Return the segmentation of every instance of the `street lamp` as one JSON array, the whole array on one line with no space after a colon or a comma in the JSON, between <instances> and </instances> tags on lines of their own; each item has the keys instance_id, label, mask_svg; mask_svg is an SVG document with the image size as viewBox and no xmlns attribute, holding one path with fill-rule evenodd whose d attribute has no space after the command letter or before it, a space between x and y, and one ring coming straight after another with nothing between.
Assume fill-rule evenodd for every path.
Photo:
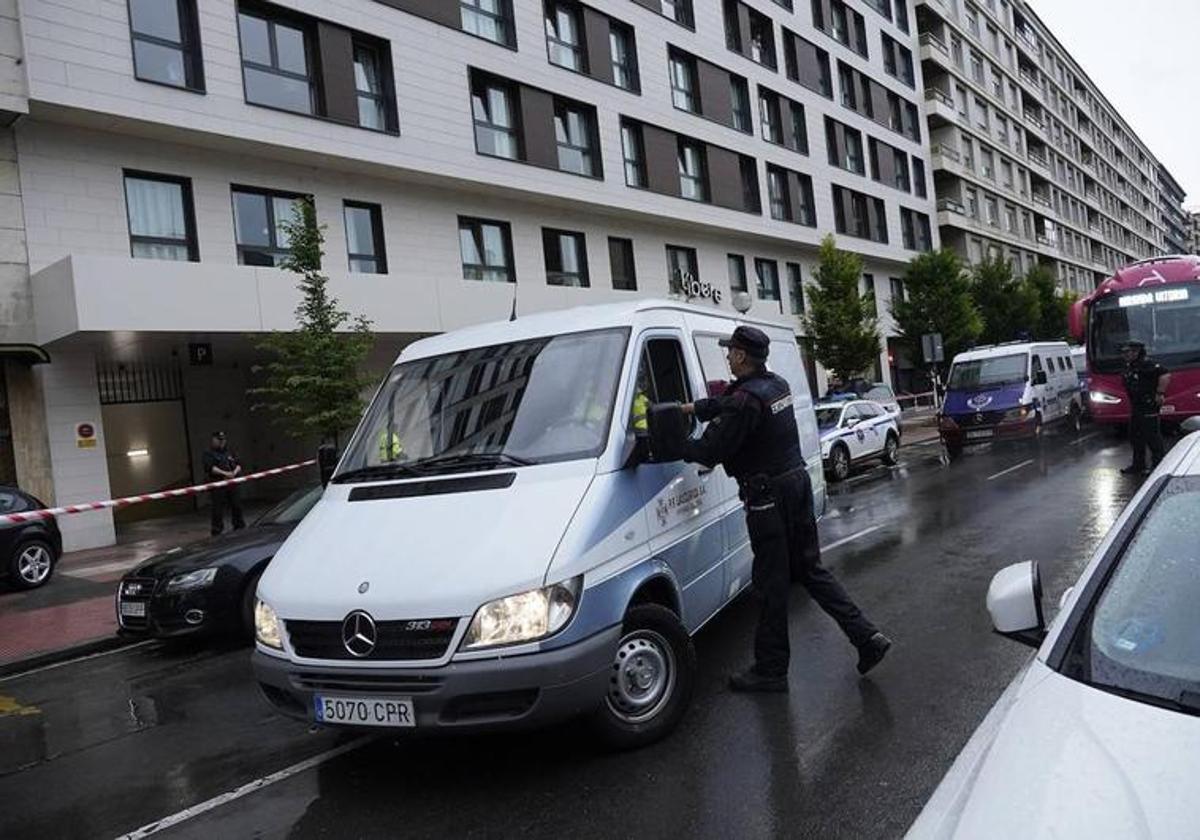
<instances>
[{"instance_id":1,"label":"street lamp","mask_svg":"<svg viewBox=\"0 0 1200 840\"><path fill-rule=\"evenodd\" d=\"M737 291L732 298L732 303L735 309L741 314L746 314L751 308L753 301L748 292L744 291Z\"/></svg>"}]
</instances>

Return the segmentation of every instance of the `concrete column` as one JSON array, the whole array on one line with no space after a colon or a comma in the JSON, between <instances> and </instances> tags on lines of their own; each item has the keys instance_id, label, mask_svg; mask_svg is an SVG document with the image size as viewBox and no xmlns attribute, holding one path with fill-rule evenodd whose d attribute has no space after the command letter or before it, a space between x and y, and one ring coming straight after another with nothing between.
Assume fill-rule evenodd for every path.
<instances>
[{"instance_id":1,"label":"concrete column","mask_svg":"<svg viewBox=\"0 0 1200 840\"><path fill-rule=\"evenodd\" d=\"M51 471L50 455L40 383L34 369L23 363L8 361L4 364L17 482L20 487L48 504L55 504L55 494Z\"/></svg>"}]
</instances>

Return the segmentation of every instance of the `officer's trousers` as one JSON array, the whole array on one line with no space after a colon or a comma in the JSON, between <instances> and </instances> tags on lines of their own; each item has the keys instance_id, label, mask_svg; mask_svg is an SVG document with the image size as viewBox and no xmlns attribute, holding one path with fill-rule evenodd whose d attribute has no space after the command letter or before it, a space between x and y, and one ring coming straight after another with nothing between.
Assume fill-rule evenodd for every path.
<instances>
[{"instance_id":1,"label":"officer's trousers","mask_svg":"<svg viewBox=\"0 0 1200 840\"><path fill-rule=\"evenodd\" d=\"M232 529L237 530L244 528L245 524L239 497L237 484L222 488L218 488L210 491L211 503L211 534L215 536L221 533L224 528L224 510L227 505L230 509Z\"/></svg>"},{"instance_id":2,"label":"officer's trousers","mask_svg":"<svg viewBox=\"0 0 1200 840\"><path fill-rule=\"evenodd\" d=\"M862 613L830 571L821 565L811 483L806 471L801 469L780 479L772 480L770 497L746 500L747 524L753 552L753 586L760 600L760 611L754 639L755 671L766 676L786 676L790 655L788 632L788 596L791 582L800 583L823 610L833 617L855 647L864 643L878 630Z\"/></svg>"},{"instance_id":3,"label":"officer's trousers","mask_svg":"<svg viewBox=\"0 0 1200 840\"><path fill-rule=\"evenodd\" d=\"M1165 448L1161 432L1159 416L1155 414L1145 415L1135 411L1131 416L1129 428L1129 439L1132 450L1132 470L1137 471L1144 471L1146 467L1146 449L1149 448L1152 456L1152 467L1156 465L1163 459Z\"/></svg>"}]
</instances>

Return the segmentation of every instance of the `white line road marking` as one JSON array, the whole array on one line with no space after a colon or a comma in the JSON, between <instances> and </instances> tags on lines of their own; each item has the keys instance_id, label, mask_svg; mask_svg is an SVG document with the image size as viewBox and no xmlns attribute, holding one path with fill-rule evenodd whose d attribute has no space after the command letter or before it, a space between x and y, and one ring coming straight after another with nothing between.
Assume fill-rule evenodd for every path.
<instances>
[{"instance_id":1,"label":"white line road marking","mask_svg":"<svg viewBox=\"0 0 1200 840\"><path fill-rule=\"evenodd\" d=\"M988 477L986 480L991 481L1011 473L1022 468L1033 464L1034 460L1030 459Z\"/></svg>"},{"instance_id":2,"label":"white line road marking","mask_svg":"<svg viewBox=\"0 0 1200 840\"><path fill-rule=\"evenodd\" d=\"M821 552L828 552L850 542L860 538L878 530L884 526L881 525L875 525L836 541L826 546L821 547Z\"/></svg>"},{"instance_id":3,"label":"white line road marking","mask_svg":"<svg viewBox=\"0 0 1200 840\"><path fill-rule=\"evenodd\" d=\"M1087 435L1076 439L1071 442L1071 446L1076 446L1082 444L1082 443L1099 435L1101 432L1093 432Z\"/></svg>"},{"instance_id":4,"label":"white line road marking","mask_svg":"<svg viewBox=\"0 0 1200 840\"><path fill-rule=\"evenodd\" d=\"M330 760L360 747L375 737L370 735L360 737L274 773L256 779L237 788L185 809L120 836L117 840L138 840L158 833L228 803L318 766Z\"/></svg>"},{"instance_id":5,"label":"white line road marking","mask_svg":"<svg viewBox=\"0 0 1200 840\"><path fill-rule=\"evenodd\" d=\"M941 439L936 437L926 440L908 444L903 444L904 447L912 448L922 446L927 446L941 443Z\"/></svg>"},{"instance_id":6,"label":"white line road marking","mask_svg":"<svg viewBox=\"0 0 1200 840\"><path fill-rule=\"evenodd\" d=\"M158 640L149 639L139 642L55 663L9 675L4 677L0 677L0 683L25 677L45 671L93 659L112 655L155 644Z\"/></svg>"}]
</instances>

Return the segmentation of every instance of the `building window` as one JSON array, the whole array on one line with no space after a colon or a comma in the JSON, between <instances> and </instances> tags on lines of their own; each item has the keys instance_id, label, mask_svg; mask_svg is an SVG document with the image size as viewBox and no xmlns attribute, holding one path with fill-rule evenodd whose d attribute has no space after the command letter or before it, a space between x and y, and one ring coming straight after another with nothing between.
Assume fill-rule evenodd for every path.
<instances>
[{"instance_id":1,"label":"building window","mask_svg":"<svg viewBox=\"0 0 1200 840\"><path fill-rule=\"evenodd\" d=\"M789 102L792 136L795 150L808 155L808 148L806 122L804 108L802 104L795 102Z\"/></svg>"},{"instance_id":2,"label":"building window","mask_svg":"<svg viewBox=\"0 0 1200 840\"><path fill-rule=\"evenodd\" d=\"M677 154L681 196L690 200L699 201L708 201L705 167L705 157L704 150L701 144L681 137L678 141L678 149Z\"/></svg>"},{"instance_id":3,"label":"building window","mask_svg":"<svg viewBox=\"0 0 1200 840\"><path fill-rule=\"evenodd\" d=\"M739 76L730 75L731 95L732 121L733 128L749 134L753 131L748 83L745 79Z\"/></svg>"},{"instance_id":4,"label":"building window","mask_svg":"<svg viewBox=\"0 0 1200 840\"><path fill-rule=\"evenodd\" d=\"M205 90L195 0L129 0L129 9L135 76L140 80L200 91Z\"/></svg>"},{"instance_id":5,"label":"building window","mask_svg":"<svg viewBox=\"0 0 1200 840\"><path fill-rule=\"evenodd\" d=\"M911 192L911 183L910 174L908 166L908 155L902 151L893 149L893 156L895 177L894 186L898 189L907 192Z\"/></svg>"},{"instance_id":6,"label":"building window","mask_svg":"<svg viewBox=\"0 0 1200 840\"><path fill-rule=\"evenodd\" d=\"M645 188L647 184L643 143L641 126L622 119L621 132L626 184L632 187Z\"/></svg>"},{"instance_id":7,"label":"building window","mask_svg":"<svg viewBox=\"0 0 1200 840\"><path fill-rule=\"evenodd\" d=\"M247 102L305 114L317 114L316 86L312 71L312 47L309 32L289 19L274 19L263 14L240 11L238 16L245 95Z\"/></svg>"},{"instance_id":8,"label":"building window","mask_svg":"<svg viewBox=\"0 0 1200 840\"><path fill-rule=\"evenodd\" d=\"M512 283L516 281L513 257L511 230L509 223L466 217L458 217L459 233L464 279Z\"/></svg>"},{"instance_id":9,"label":"building window","mask_svg":"<svg viewBox=\"0 0 1200 840\"><path fill-rule=\"evenodd\" d=\"M387 109L385 99L382 68L376 48L356 42L353 48L355 79L358 101L359 126L382 131L388 128Z\"/></svg>"},{"instance_id":10,"label":"building window","mask_svg":"<svg viewBox=\"0 0 1200 840\"><path fill-rule=\"evenodd\" d=\"M543 244L547 281L548 285L586 288L590 286L588 271L585 238L583 233L549 229L543 229Z\"/></svg>"},{"instance_id":11,"label":"building window","mask_svg":"<svg viewBox=\"0 0 1200 840\"><path fill-rule=\"evenodd\" d=\"M700 113L700 108L697 93L698 86L696 65L693 57L672 49L669 54L670 79L673 103L676 108L693 113Z\"/></svg>"},{"instance_id":12,"label":"building window","mask_svg":"<svg viewBox=\"0 0 1200 840\"><path fill-rule=\"evenodd\" d=\"M887 244L888 239L884 204L881 199L872 198L853 190L834 185L832 189L835 218L835 229L838 233Z\"/></svg>"},{"instance_id":13,"label":"building window","mask_svg":"<svg viewBox=\"0 0 1200 840\"><path fill-rule=\"evenodd\" d=\"M839 123L829 118L825 118L829 164L860 175L866 175L861 132Z\"/></svg>"},{"instance_id":14,"label":"building window","mask_svg":"<svg viewBox=\"0 0 1200 840\"><path fill-rule=\"evenodd\" d=\"M637 284L633 245L632 240L626 238L608 237L610 264L610 269L614 290L637 291Z\"/></svg>"},{"instance_id":15,"label":"building window","mask_svg":"<svg viewBox=\"0 0 1200 840\"><path fill-rule=\"evenodd\" d=\"M694 248L676 246L668 244L666 246L669 286L672 292L680 292L689 282L699 280L697 254Z\"/></svg>"},{"instance_id":16,"label":"building window","mask_svg":"<svg viewBox=\"0 0 1200 840\"><path fill-rule=\"evenodd\" d=\"M767 165L769 205L771 218L783 221L789 221L791 217L790 198L787 185L786 171L778 167Z\"/></svg>"},{"instance_id":17,"label":"building window","mask_svg":"<svg viewBox=\"0 0 1200 840\"><path fill-rule=\"evenodd\" d=\"M755 266L757 281L757 295L759 299L779 301L781 297L777 262L769 259L755 258Z\"/></svg>"},{"instance_id":18,"label":"building window","mask_svg":"<svg viewBox=\"0 0 1200 840\"><path fill-rule=\"evenodd\" d=\"M735 254L727 254L727 269L731 292L744 292L748 291L748 285L745 260L744 256Z\"/></svg>"},{"instance_id":19,"label":"building window","mask_svg":"<svg viewBox=\"0 0 1200 840\"><path fill-rule=\"evenodd\" d=\"M790 310L793 315L803 315L805 311L801 264L788 262L786 268L789 292Z\"/></svg>"},{"instance_id":20,"label":"building window","mask_svg":"<svg viewBox=\"0 0 1200 840\"><path fill-rule=\"evenodd\" d=\"M614 21L610 21L610 49L614 84L623 89L637 92L640 88L637 64L637 57L634 33L632 29Z\"/></svg>"},{"instance_id":21,"label":"building window","mask_svg":"<svg viewBox=\"0 0 1200 840\"><path fill-rule=\"evenodd\" d=\"M466 32L505 46L515 46L514 29L512 23L512 12L509 0L460 0L462 30Z\"/></svg>"},{"instance_id":22,"label":"building window","mask_svg":"<svg viewBox=\"0 0 1200 840\"><path fill-rule=\"evenodd\" d=\"M239 264L257 266L277 266L290 256L290 240L285 225L297 220L302 200L311 200L299 194L240 187L234 187L232 191L237 250Z\"/></svg>"},{"instance_id":23,"label":"building window","mask_svg":"<svg viewBox=\"0 0 1200 840\"><path fill-rule=\"evenodd\" d=\"M663 15L688 28L694 28L694 17L692 5L692 0L662 0L661 6Z\"/></svg>"},{"instance_id":24,"label":"building window","mask_svg":"<svg viewBox=\"0 0 1200 840\"><path fill-rule=\"evenodd\" d=\"M586 59L581 36L582 29L578 7L567 3L548 0L545 5L545 26L549 61L554 64L581 73L587 72Z\"/></svg>"},{"instance_id":25,"label":"building window","mask_svg":"<svg viewBox=\"0 0 1200 840\"><path fill-rule=\"evenodd\" d=\"M387 266L383 232L382 213L380 205L358 202L344 201L344 217L349 265L349 272L354 273L387 274Z\"/></svg>"},{"instance_id":26,"label":"building window","mask_svg":"<svg viewBox=\"0 0 1200 840\"><path fill-rule=\"evenodd\" d=\"M928 251L932 248L929 216L918 213L902 206L901 213L903 244L905 249L915 251Z\"/></svg>"},{"instance_id":27,"label":"building window","mask_svg":"<svg viewBox=\"0 0 1200 840\"><path fill-rule=\"evenodd\" d=\"M752 9L749 11L750 27L750 59L772 70L777 70L777 62L772 22L770 18Z\"/></svg>"},{"instance_id":28,"label":"building window","mask_svg":"<svg viewBox=\"0 0 1200 840\"><path fill-rule=\"evenodd\" d=\"M521 154L518 132L518 119L514 104L515 98L512 85L502 80L479 73L472 73L472 101L476 148L479 154L520 160Z\"/></svg>"},{"instance_id":29,"label":"building window","mask_svg":"<svg viewBox=\"0 0 1200 840\"><path fill-rule=\"evenodd\" d=\"M743 210L757 214L761 214L761 201L756 160L750 156L739 156L739 166L743 187Z\"/></svg>"},{"instance_id":30,"label":"building window","mask_svg":"<svg viewBox=\"0 0 1200 840\"><path fill-rule=\"evenodd\" d=\"M559 169L566 172L592 177L599 175L597 161L594 113L582 106L560 100L555 103L555 130L558 153Z\"/></svg>"},{"instance_id":31,"label":"building window","mask_svg":"<svg viewBox=\"0 0 1200 840\"><path fill-rule=\"evenodd\" d=\"M199 256L190 179L155 174L126 171L124 177L126 204L132 257L139 258L184 261L199 261Z\"/></svg>"},{"instance_id":32,"label":"building window","mask_svg":"<svg viewBox=\"0 0 1200 840\"><path fill-rule=\"evenodd\" d=\"M891 299L893 303L902 302L905 300L905 293L904 282L901 278L889 277Z\"/></svg>"},{"instance_id":33,"label":"building window","mask_svg":"<svg viewBox=\"0 0 1200 840\"><path fill-rule=\"evenodd\" d=\"M912 162L912 174L916 195L923 198L927 196L926 173L924 162L919 158L913 155Z\"/></svg>"},{"instance_id":34,"label":"building window","mask_svg":"<svg viewBox=\"0 0 1200 840\"><path fill-rule=\"evenodd\" d=\"M766 89L759 87L761 133L764 140L779 145L784 145L780 96Z\"/></svg>"}]
</instances>

